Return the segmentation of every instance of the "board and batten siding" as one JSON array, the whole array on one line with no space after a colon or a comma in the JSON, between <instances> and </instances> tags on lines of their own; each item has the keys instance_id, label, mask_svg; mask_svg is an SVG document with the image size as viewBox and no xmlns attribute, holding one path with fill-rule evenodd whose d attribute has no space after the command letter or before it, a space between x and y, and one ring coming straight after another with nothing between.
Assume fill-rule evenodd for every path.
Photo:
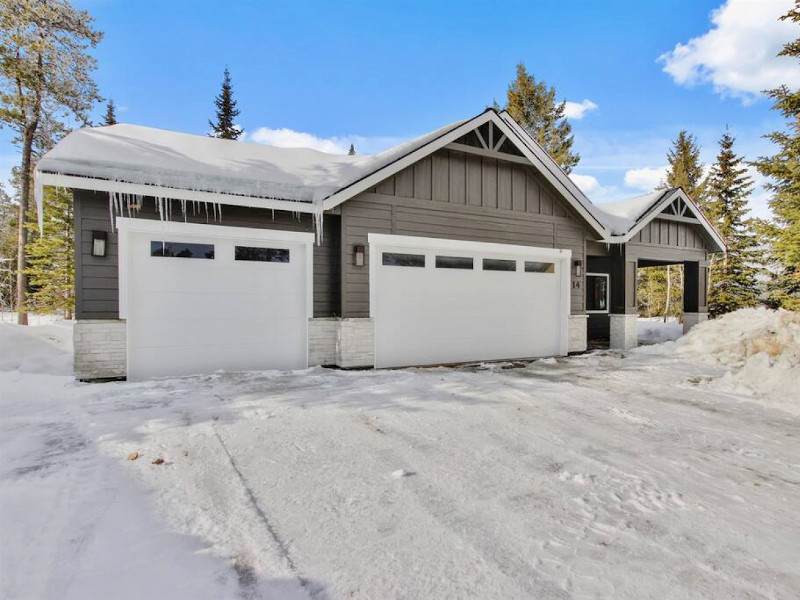
<instances>
[{"instance_id":1,"label":"board and batten siding","mask_svg":"<svg viewBox=\"0 0 800 600\"><path fill-rule=\"evenodd\" d=\"M118 252L117 235L112 231L107 193L76 189L74 194L76 289L76 319L118 319ZM338 215L325 215L323 245L314 247L313 268L313 304L315 317L340 316L340 251L339 238L341 229ZM187 222L294 231L314 232L312 220L308 214L295 215L291 213L225 205L222 210L222 219L215 222L211 216L207 221L204 208L202 215L187 215ZM92 230L108 231L107 256L100 258L91 256ZM137 214L137 218L158 219L153 198L144 198L141 210ZM173 220L183 220L179 201L173 201Z\"/></svg>"},{"instance_id":2,"label":"board and batten siding","mask_svg":"<svg viewBox=\"0 0 800 600\"><path fill-rule=\"evenodd\" d=\"M585 261L585 244L590 232L568 205L544 181L532 167L493 158L444 149L420 161L342 205L342 311L344 317L369 317L369 268L353 265L352 254L354 245L367 245L368 233L378 233L569 249L573 260ZM584 314L583 277L577 279L572 268L571 314Z\"/></svg>"}]
</instances>

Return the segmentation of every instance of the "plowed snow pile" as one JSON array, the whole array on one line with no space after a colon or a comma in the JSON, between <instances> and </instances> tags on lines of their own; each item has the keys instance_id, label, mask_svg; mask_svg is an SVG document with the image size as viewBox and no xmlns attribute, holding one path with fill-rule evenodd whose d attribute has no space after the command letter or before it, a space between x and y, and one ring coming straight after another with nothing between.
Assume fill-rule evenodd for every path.
<instances>
[{"instance_id":1,"label":"plowed snow pile","mask_svg":"<svg viewBox=\"0 0 800 600\"><path fill-rule=\"evenodd\" d=\"M676 342L678 353L712 360L728 367L730 371L720 382L771 397L791 407L792 412L800 411L800 392L797 386L797 381L800 374L800 313L780 309L776 311L761 307L742 309L696 326L686 335Z\"/></svg>"}]
</instances>

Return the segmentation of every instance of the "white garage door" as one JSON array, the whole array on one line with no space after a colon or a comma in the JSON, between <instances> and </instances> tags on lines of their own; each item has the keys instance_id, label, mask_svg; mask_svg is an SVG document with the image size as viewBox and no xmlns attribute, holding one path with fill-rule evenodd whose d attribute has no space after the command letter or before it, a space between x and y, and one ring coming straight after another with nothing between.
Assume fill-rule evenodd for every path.
<instances>
[{"instance_id":1,"label":"white garage door","mask_svg":"<svg viewBox=\"0 0 800 600\"><path fill-rule=\"evenodd\" d=\"M441 364L472 361L539 357L566 354L569 305L569 275L570 251L414 237L370 234L371 311L375 329L375 362L377 367Z\"/></svg>"},{"instance_id":2,"label":"white garage door","mask_svg":"<svg viewBox=\"0 0 800 600\"><path fill-rule=\"evenodd\" d=\"M307 326L311 305L311 270L312 234L179 223L146 222L141 220L120 219L121 316L127 318L128 378L132 380L213 372L220 369L229 371L306 368L307 364Z\"/></svg>"}]
</instances>

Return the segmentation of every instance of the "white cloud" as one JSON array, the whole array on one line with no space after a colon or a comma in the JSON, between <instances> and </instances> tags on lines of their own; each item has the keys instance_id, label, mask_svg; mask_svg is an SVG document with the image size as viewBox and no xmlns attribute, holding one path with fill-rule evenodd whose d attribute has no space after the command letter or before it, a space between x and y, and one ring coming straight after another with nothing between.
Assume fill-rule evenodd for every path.
<instances>
[{"instance_id":1,"label":"white cloud","mask_svg":"<svg viewBox=\"0 0 800 600\"><path fill-rule=\"evenodd\" d=\"M598 108L598 105L590 100L586 99L581 102L576 102L566 101L565 112L565 116L570 119L578 120L582 119L585 115L587 113Z\"/></svg>"},{"instance_id":2,"label":"white cloud","mask_svg":"<svg viewBox=\"0 0 800 600\"><path fill-rule=\"evenodd\" d=\"M260 127L250 134L250 140L257 143L284 148L300 147L313 149L328 153L343 154L347 152L349 145L345 139L337 137L327 138L321 138L309 133L295 131L287 128L273 129L266 127Z\"/></svg>"},{"instance_id":3,"label":"white cloud","mask_svg":"<svg viewBox=\"0 0 800 600\"><path fill-rule=\"evenodd\" d=\"M793 57L776 57L784 44L797 38L796 25L789 21L778 21L779 17L788 12L793 4L792 0L729 0L711 13L712 28L700 36L690 39L686 44L678 43L672 51L663 54L657 59L664 65L663 70L669 74L678 85L711 84L717 93L741 98L745 102L753 101L762 90L785 84L795 88L800 86L800 71Z\"/></svg>"},{"instance_id":4,"label":"white cloud","mask_svg":"<svg viewBox=\"0 0 800 600\"><path fill-rule=\"evenodd\" d=\"M605 186L595 177L591 175L571 173L570 177L575 184L580 188L583 193L593 201L603 201L614 196L617 192L616 186Z\"/></svg>"},{"instance_id":5,"label":"white cloud","mask_svg":"<svg viewBox=\"0 0 800 600\"><path fill-rule=\"evenodd\" d=\"M357 135L335 136L325 138L309 133L301 132L286 128L273 129L268 127L259 127L246 137L248 141L277 147L290 148L300 147L313 149L328 153L339 154L346 154L352 142L358 154L370 154L377 153L401 143L409 138L403 138L387 136L363 136Z\"/></svg>"},{"instance_id":6,"label":"white cloud","mask_svg":"<svg viewBox=\"0 0 800 600\"><path fill-rule=\"evenodd\" d=\"M664 181L667 171L667 165L655 168L647 167L627 170L624 175L624 184L628 187L647 192L654 190L660 184Z\"/></svg>"},{"instance_id":7,"label":"white cloud","mask_svg":"<svg viewBox=\"0 0 800 600\"><path fill-rule=\"evenodd\" d=\"M572 180L587 196L592 194L600 188L600 183L596 177L589 175L574 174L574 173L569 175Z\"/></svg>"}]
</instances>

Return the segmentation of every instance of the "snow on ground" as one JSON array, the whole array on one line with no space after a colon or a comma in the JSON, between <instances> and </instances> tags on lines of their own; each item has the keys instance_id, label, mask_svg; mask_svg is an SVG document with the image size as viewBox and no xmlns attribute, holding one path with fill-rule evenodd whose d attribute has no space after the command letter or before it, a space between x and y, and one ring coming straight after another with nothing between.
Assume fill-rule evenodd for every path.
<instances>
[{"instance_id":1,"label":"snow on ground","mask_svg":"<svg viewBox=\"0 0 800 600\"><path fill-rule=\"evenodd\" d=\"M173 598L387 598L402 597L557 598L792 598L800 596L800 419L749 393L745 396L714 385L729 373L726 363L701 361L674 342L626 353L604 352L527 364L388 371L345 372L315 368L303 372L226 374L135 383L81 384L46 371L67 361L68 349L47 339L47 328L0 325L0 480L0 598L168 597Z\"/></svg>"},{"instance_id":2,"label":"snow on ground","mask_svg":"<svg viewBox=\"0 0 800 600\"><path fill-rule=\"evenodd\" d=\"M637 322L637 335L639 344L647 345L676 340L683 334L683 325L674 317L668 317L666 323L662 317L654 317L652 318L639 318Z\"/></svg>"}]
</instances>

